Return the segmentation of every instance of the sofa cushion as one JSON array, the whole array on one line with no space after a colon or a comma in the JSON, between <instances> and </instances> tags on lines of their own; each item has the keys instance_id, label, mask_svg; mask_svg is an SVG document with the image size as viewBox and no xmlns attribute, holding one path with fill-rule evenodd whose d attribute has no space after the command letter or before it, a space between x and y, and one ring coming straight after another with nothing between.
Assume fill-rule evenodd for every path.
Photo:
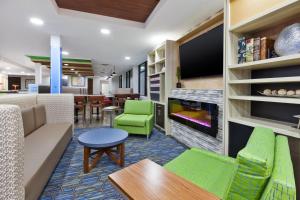
<instances>
[{"instance_id":1,"label":"sofa cushion","mask_svg":"<svg viewBox=\"0 0 300 200\"><path fill-rule=\"evenodd\" d=\"M198 150L193 149L186 151L165 165L164 167L168 170L192 182L202 188L203 188L219 197L219 198L224 199L230 187L232 180L237 169L237 165L234 159L203 150L198 149Z\"/></svg>"},{"instance_id":2,"label":"sofa cushion","mask_svg":"<svg viewBox=\"0 0 300 200\"><path fill-rule=\"evenodd\" d=\"M25 137L32 133L36 128L35 123L34 111L32 107L28 108L22 109L21 114L22 112L23 125L24 131L24 135Z\"/></svg>"},{"instance_id":3,"label":"sofa cushion","mask_svg":"<svg viewBox=\"0 0 300 200\"><path fill-rule=\"evenodd\" d=\"M37 105L33 107L35 118L35 125L36 129L46 124L46 110L45 105Z\"/></svg>"},{"instance_id":4,"label":"sofa cushion","mask_svg":"<svg viewBox=\"0 0 300 200\"><path fill-rule=\"evenodd\" d=\"M275 155L274 168L270 179L261 199L263 200L272 199L285 199L296 200L296 191L295 180L293 170L293 165L291 159L288 141L287 137L283 136L276 136L276 142Z\"/></svg>"},{"instance_id":5,"label":"sofa cushion","mask_svg":"<svg viewBox=\"0 0 300 200\"><path fill-rule=\"evenodd\" d=\"M275 146L275 136L272 130L267 128L256 127L252 133L249 139L245 148L244 148L238 153L237 160L239 166L230 190L228 199L237 199L241 200L245 199L258 199L261 195L269 178L271 175L273 167L274 154Z\"/></svg>"},{"instance_id":6,"label":"sofa cushion","mask_svg":"<svg viewBox=\"0 0 300 200\"><path fill-rule=\"evenodd\" d=\"M117 124L123 126L129 126L144 127L146 124L147 118L150 116L144 115L136 115L128 114L124 114L117 119Z\"/></svg>"},{"instance_id":7,"label":"sofa cushion","mask_svg":"<svg viewBox=\"0 0 300 200\"><path fill-rule=\"evenodd\" d=\"M126 100L125 105L124 113L127 114L145 115L149 115L152 114L153 110L153 105L152 101L146 100Z\"/></svg>"},{"instance_id":8,"label":"sofa cushion","mask_svg":"<svg viewBox=\"0 0 300 200\"><path fill-rule=\"evenodd\" d=\"M51 175L62 155L69 142L72 137L72 125L69 123L62 123L58 124L47 124L38 129L31 134L25 138L25 164L24 168L25 190L25 200L31 200L38 199L39 196Z\"/></svg>"}]
</instances>

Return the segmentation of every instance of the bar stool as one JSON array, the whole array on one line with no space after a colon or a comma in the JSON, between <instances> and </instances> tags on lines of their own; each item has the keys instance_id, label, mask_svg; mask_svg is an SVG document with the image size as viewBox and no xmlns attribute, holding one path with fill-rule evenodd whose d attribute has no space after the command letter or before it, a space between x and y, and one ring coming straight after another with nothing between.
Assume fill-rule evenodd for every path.
<instances>
[{"instance_id":1,"label":"bar stool","mask_svg":"<svg viewBox=\"0 0 300 200\"><path fill-rule=\"evenodd\" d=\"M86 119L86 100L84 96L74 96L74 102L75 118L75 122L78 122L78 117L79 111L83 111L83 120L85 123Z\"/></svg>"},{"instance_id":2,"label":"bar stool","mask_svg":"<svg viewBox=\"0 0 300 200\"><path fill-rule=\"evenodd\" d=\"M97 113L97 118L95 119L99 120L99 113L101 108L103 107L104 103L104 96L88 96L88 101L90 105L90 122L92 122L92 120L94 112L93 111L95 107L97 110L96 115Z\"/></svg>"}]
</instances>

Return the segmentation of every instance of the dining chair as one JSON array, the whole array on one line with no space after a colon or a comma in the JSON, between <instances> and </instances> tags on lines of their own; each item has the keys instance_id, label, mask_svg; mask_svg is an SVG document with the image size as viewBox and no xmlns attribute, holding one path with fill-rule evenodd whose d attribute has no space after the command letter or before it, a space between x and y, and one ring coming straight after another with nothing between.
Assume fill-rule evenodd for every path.
<instances>
[{"instance_id":1,"label":"dining chair","mask_svg":"<svg viewBox=\"0 0 300 200\"><path fill-rule=\"evenodd\" d=\"M104 105L104 96L88 96L88 101L90 105L89 104L90 108L90 122L92 122L93 114L95 114L94 112L94 108L96 108L96 110L97 118L95 119L99 120L99 117L100 109L102 109Z\"/></svg>"}]
</instances>

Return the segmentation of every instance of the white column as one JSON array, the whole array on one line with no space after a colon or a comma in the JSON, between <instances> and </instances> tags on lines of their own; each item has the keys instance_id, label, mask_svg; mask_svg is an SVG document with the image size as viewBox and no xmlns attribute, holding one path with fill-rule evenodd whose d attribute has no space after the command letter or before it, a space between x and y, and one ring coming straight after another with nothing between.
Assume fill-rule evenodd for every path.
<instances>
[{"instance_id":1,"label":"white column","mask_svg":"<svg viewBox=\"0 0 300 200\"><path fill-rule=\"evenodd\" d=\"M42 65L38 63L35 65L35 84L41 85L42 83Z\"/></svg>"}]
</instances>

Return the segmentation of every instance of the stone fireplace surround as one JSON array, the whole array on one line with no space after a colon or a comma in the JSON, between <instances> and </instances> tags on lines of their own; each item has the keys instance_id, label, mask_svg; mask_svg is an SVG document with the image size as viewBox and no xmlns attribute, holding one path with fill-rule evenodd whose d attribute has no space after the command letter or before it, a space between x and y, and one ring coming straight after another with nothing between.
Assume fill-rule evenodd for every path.
<instances>
[{"instance_id":1,"label":"stone fireplace surround","mask_svg":"<svg viewBox=\"0 0 300 200\"><path fill-rule=\"evenodd\" d=\"M214 152L224 154L223 134L224 136L223 127L223 90L212 90L190 89L174 89L171 93L170 97L188 100L192 100L201 102L214 103L218 105L218 133L216 138L209 135L201 132L170 119L171 130L171 135L178 140L189 147L197 147L212 151Z\"/></svg>"}]
</instances>

